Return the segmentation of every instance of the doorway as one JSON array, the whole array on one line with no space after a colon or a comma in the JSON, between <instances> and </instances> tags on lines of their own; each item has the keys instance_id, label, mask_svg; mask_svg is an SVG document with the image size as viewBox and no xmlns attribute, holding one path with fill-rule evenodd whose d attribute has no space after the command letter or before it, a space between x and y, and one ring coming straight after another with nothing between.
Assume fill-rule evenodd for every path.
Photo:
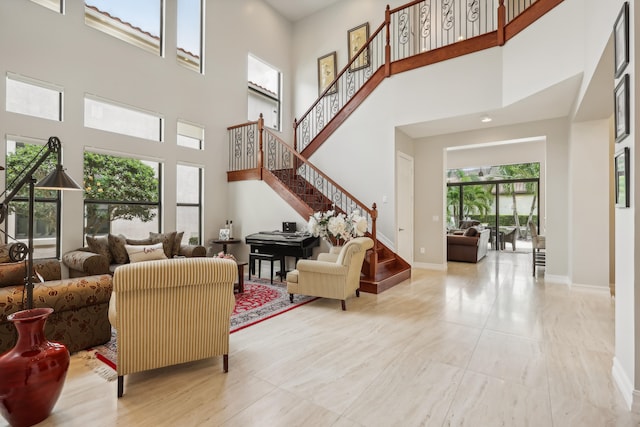
<instances>
[{"instance_id":1,"label":"doorway","mask_svg":"<svg viewBox=\"0 0 640 427\"><path fill-rule=\"evenodd\" d=\"M397 251L398 255L413 266L414 226L414 158L402 152L398 152L396 160L397 174L396 190L397 198L396 202L397 216L398 220L396 233Z\"/></svg>"}]
</instances>

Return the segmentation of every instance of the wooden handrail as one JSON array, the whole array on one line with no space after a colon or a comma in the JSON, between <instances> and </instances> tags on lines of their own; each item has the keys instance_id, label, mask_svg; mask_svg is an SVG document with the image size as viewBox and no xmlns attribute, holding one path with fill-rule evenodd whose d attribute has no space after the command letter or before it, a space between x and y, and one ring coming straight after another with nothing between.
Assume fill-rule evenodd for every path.
<instances>
[{"instance_id":1,"label":"wooden handrail","mask_svg":"<svg viewBox=\"0 0 640 427\"><path fill-rule=\"evenodd\" d=\"M310 135L305 134L305 145L299 145L298 137L300 136L298 128L304 123L310 122L309 116L314 110L319 107L330 90L343 79L345 74L359 55L367 49L374 49L373 42L382 30L386 28L384 47L384 59L380 65L384 70L385 78L393 75L397 70L406 71L403 66L399 68L392 65L398 62L411 63L406 60L412 56L393 60L392 53L393 48L391 34L392 15L422 3L425 0L414 0L401 6L391 9L389 5L386 6L384 22L374 32L336 77L302 115L293 121L294 146L297 152L305 149L319 134L314 133ZM502 46L508 40L531 23L563 1L564 0L530 0L530 4L525 2L524 9L516 11L517 15L510 18L510 22L507 22L507 10L504 0L495 0L497 4L494 17L498 20L495 23L496 30L483 33L473 37L485 41L489 35L495 41L487 46ZM458 45L458 43L451 43L434 49L439 50L443 49L447 46ZM413 56L424 54L424 52L416 52ZM441 55L441 60L446 59L446 55ZM321 126L315 131L322 131ZM330 117L329 122L335 117Z\"/></svg>"},{"instance_id":2,"label":"wooden handrail","mask_svg":"<svg viewBox=\"0 0 640 427\"><path fill-rule=\"evenodd\" d=\"M311 113L311 112L323 98L340 79L349 69L353 62L357 60L361 53L371 46L369 46L371 42L378 34L384 28L385 24L383 22L356 53L353 57L348 63L338 74L334 80L332 81L311 106L310 108L304 112L299 120L294 119L294 129L297 129L297 124L301 122L305 117Z\"/></svg>"},{"instance_id":3,"label":"wooden handrail","mask_svg":"<svg viewBox=\"0 0 640 427\"><path fill-rule=\"evenodd\" d=\"M244 123L227 127L227 130L231 130L235 129L252 125L258 124L258 123L260 119L255 121L251 121ZM262 117L262 113L261 112L260 117Z\"/></svg>"},{"instance_id":4,"label":"wooden handrail","mask_svg":"<svg viewBox=\"0 0 640 427\"><path fill-rule=\"evenodd\" d=\"M408 3L390 10L388 4L386 8L388 10L390 14L396 13L403 10L411 7L424 1L425 0L415 0Z\"/></svg>"},{"instance_id":5,"label":"wooden handrail","mask_svg":"<svg viewBox=\"0 0 640 427\"><path fill-rule=\"evenodd\" d=\"M268 129L266 128L263 130L284 146L286 150L294 156L300 164L304 164L308 166L329 183L350 199L354 201L359 207L367 212L367 214L373 216L373 209L367 208L365 204L359 200L341 186L334 181L308 160L301 155L279 137Z\"/></svg>"}]
</instances>

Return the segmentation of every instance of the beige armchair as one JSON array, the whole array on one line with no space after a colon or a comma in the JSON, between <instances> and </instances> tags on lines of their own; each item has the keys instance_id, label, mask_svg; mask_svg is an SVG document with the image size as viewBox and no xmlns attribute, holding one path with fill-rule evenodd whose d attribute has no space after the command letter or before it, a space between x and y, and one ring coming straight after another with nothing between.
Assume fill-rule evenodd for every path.
<instances>
[{"instance_id":1,"label":"beige armchair","mask_svg":"<svg viewBox=\"0 0 640 427\"><path fill-rule=\"evenodd\" d=\"M127 374L223 355L223 371L228 371L230 317L235 305L233 287L237 277L237 265L233 260L218 258L179 258L166 260L141 262L123 265L116 269L113 276L113 291L109 308L109 320L117 332L117 357L118 397L123 396L124 384L123 377Z\"/></svg>"},{"instance_id":2,"label":"beige armchair","mask_svg":"<svg viewBox=\"0 0 640 427\"><path fill-rule=\"evenodd\" d=\"M528 224L532 240L532 258L533 276L535 276L536 266L546 266L546 240L545 236L538 235L536 225L529 219Z\"/></svg>"},{"instance_id":3,"label":"beige armchair","mask_svg":"<svg viewBox=\"0 0 640 427\"><path fill-rule=\"evenodd\" d=\"M292 303L294 294L300 294L341 300L342 310L346 310L346 298L354 293L359 297L359 287L361 270L365 256L366 250L373 248L373 240L367 237L359 237L348 242L343 246L338 254L332 253L324 253L319 255L317 260L298 260L297 269L287 273L287 287Z\"/></svg>"}]
</instances>

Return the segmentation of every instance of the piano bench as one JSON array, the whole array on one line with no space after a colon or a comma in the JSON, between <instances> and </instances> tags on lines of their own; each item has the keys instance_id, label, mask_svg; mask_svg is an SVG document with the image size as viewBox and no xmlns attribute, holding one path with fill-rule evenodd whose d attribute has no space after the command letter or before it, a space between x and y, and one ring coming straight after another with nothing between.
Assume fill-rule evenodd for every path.
<instances>
[{"instance_id":1,"label":"piano bench","mask_svg":"<svg viewBox=\"0 0 640 427\"><path fill-rule=\"evenodd\" d=\"M260 279L261 275L261 261L270 261L270 269L271 275L270 280L273 285L274 267L274 262L278 261L280 270L283 271L285 270L284 261L284 257L280 255L269 254L263 253L250 253L249 258L249 279L251 279L251 274L254 273L255 275L255 261L258 261L258 272L257 274Z\"/></svg>"}]
</instances>

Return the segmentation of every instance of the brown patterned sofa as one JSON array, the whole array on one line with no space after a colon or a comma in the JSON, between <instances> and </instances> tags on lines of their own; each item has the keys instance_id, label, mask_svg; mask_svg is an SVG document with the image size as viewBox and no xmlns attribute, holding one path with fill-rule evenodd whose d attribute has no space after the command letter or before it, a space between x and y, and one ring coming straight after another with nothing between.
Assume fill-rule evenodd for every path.
<instances>
[{"instance_id":1,"label":"brown patterned sofa","mask_svg":"<svg viewBox=\"0 0 640 427\"><path fill-rule=\"evenodd\" d=\"M87 247L79 248L63 254L62 261L69 270L69 277L81 277L99 274L112 274L118 266L129 263L129 258L126 249L126 245L149 245L162 243L166 258L183 257L206 257L206 247L199 245L182 245L183 232L170 232L168 233L150 233L148 238L136 240L129 239L122 235L109 234L105 236L86 236Z\"/></svg>"},{"instance_id":2,"label":"brown patterned sofa","mask_svg":"<svg viewBox=\"0 0 640 427\"><path fill-rule=\"evenodd\" d=\"M65 344L71 353L108 342L111 337L111 329L108 317L108 307L112 289L112 278L109 274L61 280L60 261L50 260L34 260L34 269L45 281L34 285L34 307L52 307L54 311L45 324L45 334L48 339ZM0 264L0 354L13 347L17 338L17 333L13 324L7 320L7 315L25 309L24 279L26 272L25 262Z\"/></svg>"}]
</instances>

